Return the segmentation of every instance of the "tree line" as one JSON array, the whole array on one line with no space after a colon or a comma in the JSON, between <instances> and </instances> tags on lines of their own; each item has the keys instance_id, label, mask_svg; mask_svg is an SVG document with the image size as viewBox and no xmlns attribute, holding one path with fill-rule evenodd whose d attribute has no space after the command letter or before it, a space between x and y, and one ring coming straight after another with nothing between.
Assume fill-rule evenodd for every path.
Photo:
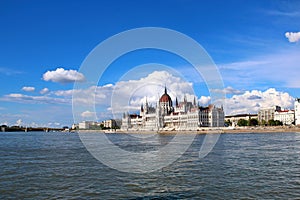
<instances>
[{"instance_id":1,"label":"tree line","mask_svg":"<svg viewBox=\"0 0 300 200\"><path fill-rule=\"evenodd\" d=\"M266 126L282 126L283 124L282 122L278 120L274 120L272 119L266 122L267 121L263 120L260 122L255 118L252 118L248 120L244 119L239 119L237 123L238 126L259 126L257 125ZM225 126L232 126L232 123L229 119L225 121Z\"/></svg>"}]
</instances>

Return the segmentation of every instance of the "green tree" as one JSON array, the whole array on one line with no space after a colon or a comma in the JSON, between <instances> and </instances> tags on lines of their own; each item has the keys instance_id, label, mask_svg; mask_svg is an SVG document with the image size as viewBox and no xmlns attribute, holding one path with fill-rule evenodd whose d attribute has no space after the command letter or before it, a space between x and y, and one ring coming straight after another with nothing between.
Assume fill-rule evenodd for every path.
<instances>
[{"instance_id":1,"label":"green tree","mask_svg":"<svg viewBox=\"0 0 300 200\"><path fill-rule=\"evenodd\" d=\"M239 119L237 125L240 126L247 126L248 124L248 120L243 119Z\"/></svg>"},{"instance_id":2,"label":"green tree","mask_svg":"<svg viewBox=\"0 0 300 200\"><path fill-rule=\"evenodd\" d=\"M277 120L275 120L275 126L282 126L283 124L281 121Z\"/></svg>"},{"instance_id":3,"label":"green tree","mask_svg":"<svg viewBox=\"0 0 300 200\"><path fill-rule=\"evenodd\" d=\"M225 121L225 126L227 126L227 127L232 125L232 123L229 119Z\"/></svg>"},{"instance_id":4,"label":"green tree","mask_svg":"<svg viewBox=\"0 0 300 200\"><path fill-rule=\"evenodd\" d=\"M275 121L276 120L272 119L268 121L268 125L271 126L275 126Z\"/></svg>"},{"instance_id":5,"label":"green tree","mask_svg":"<svg viewBox=\"0 0 300 200\"><path fill-rule=\"evenodd\" d=\"M284 124L280 121L278 120L274 120L272 119L268 121L268 125L273 126L281 126Z\"/></svg>"},{"instance_id":6,"label":"green tree","mask_svg":"<svg viewBox=\"0 0 300 200\"><path fill-rule=\"evenodd\" d=\"M249 120L249 124L247 125L252 126L257 126L258 124L258 120L256 118L252 118L250 119Z\"/></svg>"},{"instance_id":7,"label":"green tree","mask_svg":"<svg viewBox=\"0 0 300 200\"><path fill-rule=\"evenodd\" d=\"M100 128L102 131L105 127L104 126L104 124L100 124Z\"/></svg>"},{"instance_id":8,"label":"green tree","mask_svg":"<svg viewBox=\"0 0 300 200\"><path fill-rule=\"evenodd\" d=\"M261 120L260 125L263 126L267 125L267 122L265 120Z\"/></svg>"}]
</instances>

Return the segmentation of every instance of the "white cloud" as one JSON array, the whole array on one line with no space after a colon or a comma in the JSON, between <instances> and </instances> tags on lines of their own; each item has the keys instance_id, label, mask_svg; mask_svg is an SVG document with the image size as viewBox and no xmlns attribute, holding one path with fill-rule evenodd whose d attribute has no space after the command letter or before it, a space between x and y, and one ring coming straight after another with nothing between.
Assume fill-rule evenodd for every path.
<instances>
[{"instance_id":1,"label":"white cloud","mask_svg":"<svg viewBox=\"0 0 300 200\"><path fill-rule=\"evenodd\" d=\"M16 75L23 74L23 72L15 70L10 68L0 67L0 74L3 74L7 76Z\"/></svg>"},{"instance_id":2,"label":"white cloud","mask_svg":"<svg viewBox=\"0 0 300 200\"><path fill-rule=\"evenodd\" d=\"M42 104L69 104L71 103L70 99L61 98L57 98L46 96L35 96L25 95L17 93L13 93L11 94L5 95L4 97L0 98L0 100L4 101L8 101L22 103L28 103L33 104L37 103Z\"/></svg>"},{"instance_id":3,"label":"white cloud","mask_svg":"<svg viewBox=\"0 0 300 200\"><path fill-rule=\"evenodd\" d=\"M35 87L31 87L25 86L22 88L22 90L27 92L31 92L35 91Z\"/></svg>"},{"instance_id":4,"label":"white cloud","mask_svg":"<svg viewBox=\"0 0 300 200\"><path fill-rule=\"evenodd\" d=\"M110 111L113 113L118 113L135 111L140 108L141 104L145 102L147 97L148 103L154 106L164 92L164 88L166 85L169 94L174 102L176 96L180 102L186 94L188 101L192 101L194 97L192 83L187 82L181 78L177 77L166 71L155 71L144 77L137 80L121 81L117 82L115 85L109 84L102 86L92 86L86 89L81 89L62 91L57 91L53 94L66 98L70 98L73 94L73 101L77 110L76 112L79 116L83 112L87 110L91 110L94 103L104 111ZM80 110L77 106L82 107Z\"/></svg>"},{"instance_id":5,"label":"white cloud","mask_svg":"<svg viewBox=\"0 0 300 200\"><path fill-rule=\"evenodd\" d=\"M111 103L112 111L116 113L131 110L130 108L139 108L141 104L145 102L146 98L148 102L155 106L160 97L164 92L164 87L167 86L168 93L171 97L174 102L176 97L177 97L180 102L186 94L188 100L192 100L194 96L192 87L192 83L187 82L181 78L175 76L168 72L164 71L154 71L154 72L145 77L138 80L122 81L117 83L114 88L111 98Z\"/></svg>"},{"instance_id":6,"label":"white cloud","mask_svg":"<svg viewBox=\"0 0 300 200\"><path fill-rule=\"evenodd\" d=\"M54 71L47 71L47 72L43 74L43 80L48 81L56 82L61 83L69 83L77 81L81 82L85 81L85 78L83 74L78 72L75 70L66 70L62 68L58 68Z\"/></svg>"},{"instance_id":7,"label":"white cloud","mask_svg":"<svg viewBox=\"0 0 300 200\"><path fill-rule=\"evenodd\" d=\"M40 94L45 94L49 92L49 89L47 88L42 88L44 89L40 90Z\"/></svg>"},{"instance_id":8,"label":"white cloud","mask_svg":"<svg viewBox=\"0 0 300 200\"><path fill-rule=\"evenodd\" d=\"M16 126L21 126L22 124L22 120L20 119L19 118L16 122Z\"/></svg>"},{"instance_id":9,"label":"white cloud","mask_svg":"<svg viewBox=\"0 0 300 200\"><path fill-rule=\"evenodd\" d=\"M74 97L72 102L85 105L97 104L104 105L108 105L110 101L110 97L113 90L113 87L101 86L92 86L86 89L79 89L65 90L61 90L53 92L53 94L59 97L62 97L66 99L70 99L71 101L72 96Z\"/></svg>"},{"instance_id":10,"label":"white cloud","mask_svg":"<svg viewBox=\"0 0 300 200\"><path fill-rule=\"evenodd\" d=\"M293 43L294 42L298 42L300 39L300 32L287 32L286 31L285 36L289 41L289 42Z\"/></svg>"},{"instance_id":11,"label":"white cloud","mask_svg":"<svg viewBox=\"0 0 300 200\"><path fill-rule=\"evenodd\" d=\"M271 88L265 91L261 91L257 90L247 91L242 94L238 95L234 95L230 98L226 99L225 112L227 115L236 114L254 113L258 113L259 109L262 108L266 108L271 107L277 105L282 107L283 108L293 108L294 98L287 93L278 91L273 88Z\"/></svg>"},{"instance_id":12,"label":"white cloud","mask_svg":"<svg viewBox=\"0 0 300 200\"><path fill-rule=\"evenodd\" d=\"M201 96L199 100L197 101L201 104L199 105L205 106L209 104L210 104L211 98L210 96Z\"/></svg>"},{"instance_id":13,"label":"white cloud","mask_svg":"<svg viewBox=\"0 0 300 200\"><path fill-rule=\"evenodd\" d=\"M169 73L165 71L155 71L146 77L136 80L123 81L117 82L114 86L113 84L109 84L102 86L92 86L86 89L62 90L57 91L52 93L56 95L56 96L68 98L74 97L73 101L76 103L87 104L91 104L95 103L101 105L107 105L111 104L111 100L117 102L121 101L123 102L127 100L126 103L130 102L138 107L147 98L148 102L152 103L156 103L159 97L163 94L165 85L168 89L168 94L175 100L176 95L180 101L184 95L193 94L192 84L185 81L178 77L176 77ZM193 97L187 96L188 99Z\"/></svg>"},{"instance_id":14,"label":"white cloud","mask_svg":"<svg viewBox=\"0 0 300 200\"><path fill-rule=\"evenodd\" d=\"M219 66L225 85L234 85L237 89L252 88L259 88L260 85L263 85L262 89L270 86L278 88L288 87L291 88L300 88L299 81L299 65L300 61L299 50L300 50L298 46L294 46L293 48L281 51L276 53L253 58L248 60L239 62L224 64L220 64Z\"/></svg>"},{"instance_id":15,"label":"white cloud","mask_svg":"<svg viewBox=\"0 0 300 200\"><path fill-rule=\"evenodd\" d=\"M81 117L86 118L93 118L96 114L97 113L93 112L86 110L88 111L85 111L81 113Z\"/></svg>"},{"instance_id":16,"label":"white cloud","mask_svg":"<svg viewBox=\"0 0 300 200\"><path fill-rule=\"evenodd\" d=\"M48 106L41 105L40 109L32 108L25 105L18 112L18 114L6 112L1 112L0 115L0 122L6 122L7 125L11 126L16 125L16 121L20 119L22 120L22 121L21 125L25 127L25 126L29 127L35 125L33 126L40 127L62 127L62 125L66 125L70 126L73 122L72 114L72 110L70 106L63 104L65 105L46 105ZM61 124L60 126L55 125L53 122L57 122L58 119ZM48 124L48 122L52 122L52 125Z\"/></svg>"},{"instance_id":17,"label":"white cloud","mask_svg":"<svg viewBox=\"0 0 300 200\"><path fill-rule=\"evenodd\" d=\"M225 94L242 94L243 92L239 90L233 88L229 86L225 88L221 90L222 89L212 89L213 92Z\"/></svg>"},{"instance_id":18,"label":"white cloud","mask_svg":"<svg viewBox=\"0 0 300 200\"><path fill-rule=\"evenodd\" d=\"M268 14L277 16L292 17L298 17L300 16L300 12L298 11L284 11L274 10L270 10L266 12Z\"/></svg>"}]
</instances>

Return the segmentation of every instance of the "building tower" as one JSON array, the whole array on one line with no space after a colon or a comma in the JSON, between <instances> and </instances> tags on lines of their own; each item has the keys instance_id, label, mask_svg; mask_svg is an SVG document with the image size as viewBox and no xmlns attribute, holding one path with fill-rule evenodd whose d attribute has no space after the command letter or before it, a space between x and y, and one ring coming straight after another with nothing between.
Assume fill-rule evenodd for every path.
<instances>
[{"instance_id":1,"label":"building tower","mask_svg":"<svg viewBox=\"0 0 300 200\"><path fill-rule=\"evenodd\" d=\"M294 103L295 115L295 125L298 125L299 127L300 123L300 98L296 98Z\"/></svg>"},{"instance_id":2,"label":"building tower","mask_svg":"<svg viewBox=\"0 0 300 200\"><path fill-rule=\"evenodd\" d=\"M161 97L159 101L159 105L161 112L162 115L166 115L170 114L173 110L172 101L171 97L167 94L167 90L165 86L165 91L163 95Z\"/></svg>"}]
</instances>

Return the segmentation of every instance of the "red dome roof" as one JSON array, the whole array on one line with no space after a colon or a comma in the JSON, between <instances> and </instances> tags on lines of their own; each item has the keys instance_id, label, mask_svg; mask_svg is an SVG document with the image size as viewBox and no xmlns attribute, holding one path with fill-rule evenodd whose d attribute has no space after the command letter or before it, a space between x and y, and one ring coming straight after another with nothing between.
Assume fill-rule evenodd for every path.
<instances>
[{"instance_id":1,"label":"red dome roof","mask_svg":"<svg viewBox=\"0 0 300 200\"><path fill-rule=\"evenodd\" d=\"M170 96L167 94L163 94L160 99L159 102L168 102L172 101Z\"/></svg>"},{"instance_id":2,"label":"red dome roof","mask_svg":"<svg viewBox=\"0 0 300 200\"><path fill-rule=\"evenodd\" d=\"M159 101L160 102L172 102L172 101L171 97L167 94L167 90L165 87L165 92L161 97Z\"/></svg>"}]
</instances>

